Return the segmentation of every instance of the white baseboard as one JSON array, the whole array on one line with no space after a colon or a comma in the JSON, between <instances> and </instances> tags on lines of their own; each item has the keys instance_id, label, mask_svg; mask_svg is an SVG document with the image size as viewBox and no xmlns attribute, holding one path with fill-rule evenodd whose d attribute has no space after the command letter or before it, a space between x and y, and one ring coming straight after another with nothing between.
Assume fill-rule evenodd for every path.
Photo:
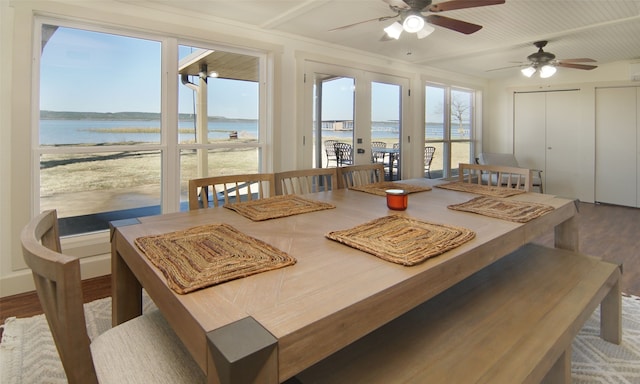
<instances>
[{"instance_id":1,"label":"white baseboard","mask_svg":"<svg viewBox=\"0 0 640 384\"><path fill-rule=\"evenodd\" d=\"M2 277L0 279L0 297L5 297L28 292L34 291L35 287L30 269L24 269ZM111 273L111 254L105 254L96 256L88 257L81 259L81 269L82 279L87 279L106 275Z\"/></svg>"}]
</instances>

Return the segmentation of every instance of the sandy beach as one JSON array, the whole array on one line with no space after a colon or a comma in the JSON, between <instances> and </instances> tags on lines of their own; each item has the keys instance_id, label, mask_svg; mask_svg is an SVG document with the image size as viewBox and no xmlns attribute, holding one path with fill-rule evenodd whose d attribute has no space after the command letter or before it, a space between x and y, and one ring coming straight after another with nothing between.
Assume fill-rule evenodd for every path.
<instances>
[{"instance_id":1,"label":"sandy beach","mask_svg":"<svg viewBox=\"0 0 640 384\"><path fill-rule=\"evenodd\" d=\"M41 209L58 209L60 217L66 217L160 204L161 166L160 152L156 150L148 151L141 151L97 153L93 154L44 154L41 159ZM251 149L211 150L207 156L211 174L235 174L256 172L257 150ZM181 153L180 166L181 201L187 201L187 187L189 179L197 177L196 154L192 149ZM442 170L442 144L429 144L436 147L436 156L433 161L431 170ZM454 163L467 162L465 151L454 151ZM327 165L323 146L323 165ZM386 140L390 148L395 140Z\"/></svg>"}]
</instances>

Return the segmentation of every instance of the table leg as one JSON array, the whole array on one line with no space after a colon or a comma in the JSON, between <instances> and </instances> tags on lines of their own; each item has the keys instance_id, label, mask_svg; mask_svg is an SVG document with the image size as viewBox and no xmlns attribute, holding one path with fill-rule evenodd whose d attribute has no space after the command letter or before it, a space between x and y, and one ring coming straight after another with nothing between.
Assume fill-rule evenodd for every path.
<instances>
[{"instance_id":1,"label":"table leg","mask_svg":"<svg viewBox=\"0 0 640 384\"><path fill-rule=\"evenodd\" d=\"M118 236L112 236L111 251L112 276L111 279L112 285L111 289L112 293L112 324L114 327L142 314L142 286L121 256L117 248L118 244L117 240Z\"/></svg>"},{"instance_id":2,"label":"table leg","mask_svg":"<svg viewBox=\"0 0 640 384\"><path fill-rule=\"evenodd\" d=\"M561 355L542 381L541 384L556 384L558 383L569 384L572 382L571 375L571 354L572 356L571 346L569 346Z\"/></svg>"},{"instance_id":3,"label":"table leg","mask_svg":"<svg viewBox=\"0 0 640 384\"><path fill-rule=\"evenodd\" d=\"M620 344L622 340L622 332L621 313L622 303L620 283L618 279L615 284L601 303L600 316L601 337L605 340L615 344Z\"/></svg>"},{"instance_id":4,"label":"table leg","mask_svg":"<svg viewBox=\"0 0 640 384\"><path fill-rule=\"evenodd\" d=\"M248 317L207 333L208 345L209 365L208 370L209 384L279 384L277 353L277 339L266 330L254 318Z\"/></svg>"},{"instance_id":5,"label":"table leg","mask_svg":"<svg viewBox=\"0 0 640 384\"><path fill-rule=\"evenodd\" d=\"M559 248L578 252L579 246L578 223L578 219L575 215L564 222L560 224L555 227L555 247Z\"/></svg>"}]
</instances>

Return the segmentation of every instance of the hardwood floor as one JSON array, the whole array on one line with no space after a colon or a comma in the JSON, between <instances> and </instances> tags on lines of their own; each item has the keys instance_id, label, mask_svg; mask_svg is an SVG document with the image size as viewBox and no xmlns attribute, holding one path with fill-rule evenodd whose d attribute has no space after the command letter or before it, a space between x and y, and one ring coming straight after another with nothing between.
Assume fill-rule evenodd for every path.
<instances>
[{"instance_id":1,"label":"hardwood floor","mask_svg":"<svg viewBox=\"0 0 640 384\"><path fill-rule=\"evenodd\" d=\"M640 209L601 204L579 203L579 222L580 250L584 253L601 257L606 260L623 264L622 288L623 292L640 296ZM26 293L0 299L0 324L3 324L7 317L29 317L42 312L39 302L35 293ZM111 284L109 275L83 281L84 298L86 302L109 296ZM551 231L534 242L553 247L553 232Z\"/></svg>"}]
</instances>

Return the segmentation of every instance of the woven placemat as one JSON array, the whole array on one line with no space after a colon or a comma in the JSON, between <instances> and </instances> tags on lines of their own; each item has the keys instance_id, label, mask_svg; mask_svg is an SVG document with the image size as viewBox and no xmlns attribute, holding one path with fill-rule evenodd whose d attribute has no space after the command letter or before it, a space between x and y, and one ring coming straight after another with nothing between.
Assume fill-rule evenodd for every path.
<instances>
[{"instance_id":1,"label":"woven placemat","mask_svg":"<svg viewBox=\"0 0 640 384\"><path fill-rule=\"evenodd\" d=\"M135 243L144 254L164 275L170 288L180 295L213 285L263 272L295 264L296 260L285 253L260 240L244 234L227 224L212 224L166 234L141 237L136 239Z\"/></svg>"},{"instance_id":2,"label":"woven placemat","mask_svg":"<svg viewBox=\"0 0 640 384\"><path fill-rule=\"evenodd\" d=\"M408 193L414 193L419 192L430 191L432 188L428 186L418 186L409 184L399 183L389 181L387 182L382 182L367 184L359 186L350 187L350 189L364 192L382 196L386 196L386 190L391 189L400 189L404 190Z\"/></svg>"},{"instance_id":3,"label":"woven placemat","mask_svg":"<svg viewBox=\"0 0 640 384\"><path fill-rule=\"evenodd\" d=\"M457 227L426 222L400 215L389 215L357 226L351 229L329 232L326 237L391 262L408 266L412 266L457 247L475 237L475 233L467 229Z\"/></svg>"},{"instance_id":4,"label":"woven placemat","mask_svg":"<svg viewBox=\"0 0 640 384\"><path fill-rule=\"evenodd\" d=\"M303 198L298 195L283 195L281 196L276 196L263 199L230 204L225 204L224 207L233 210L242 215L254 221L260 221L277 218L300 214L322 210L335 208L333 204Z\"/></svg>"},{"instance_id":5,"label":"woven placemat","mask_svg":"<svg viewBox=\"0 0 640 384\"><path fill-rule=\"evenodd\" d=\"M489 196L502 197L507 197L527 192L525 190L512 188L504 187L481 185L473 183L462 182L458 181L445 184L436 185L440 188L471 193Z\"/></svg>"},{"instance_id":6,"label":"woven placemat","mask_svg":"<svg viewBox=\"0 0 640 384\"><path fill-rule=\"evenodd\" d=\"M513 200L481 196L459 204L449 205L448 208L450 209L475 213L491 217L522 223L528 222L555 209L551 206L542 204L518 201Z\"/></svg>"}]
</instances>

